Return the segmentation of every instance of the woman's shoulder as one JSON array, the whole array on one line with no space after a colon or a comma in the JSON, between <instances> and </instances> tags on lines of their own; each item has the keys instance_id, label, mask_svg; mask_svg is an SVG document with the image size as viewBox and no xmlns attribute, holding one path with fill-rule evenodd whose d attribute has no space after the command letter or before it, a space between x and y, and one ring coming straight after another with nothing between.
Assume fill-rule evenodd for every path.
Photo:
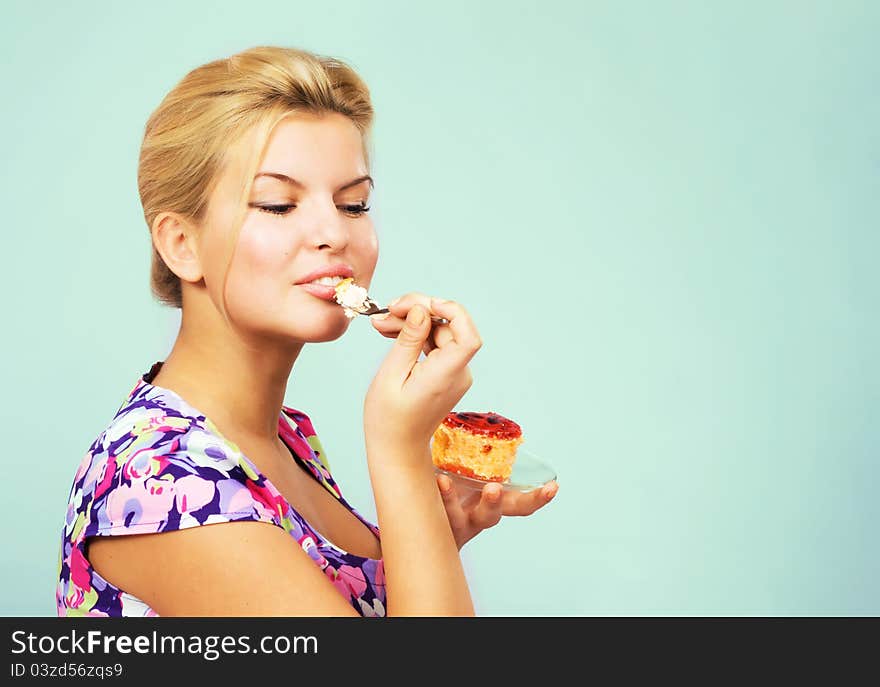
<instances>
[{"instance_id":1,"label":"woman's shoulder","mask_svg":"<svg viewBox=\"0 0 880 687\"><path fill-rule=\"evenodd\" d=\"M152 532L188 526L184 521L194 518L193 524L220 521L231 515L269 521L273 518L271 508L254 497L252 481L257 475L250 474L236 447L214 432L203 416L188 411L161 394L141 393L142 389L136 388L92 445L76 474L71 490L71 506L83 512L87 526L86 536L98 533L131 532Z\"/></svg>"},{"instance_id":2,"label":"woman's shoulder","mask_svg":"<svg viewBox=\"0 0 880 687\"><path fill-rule=\"evenodd\" d=\"M206 417L155 387L146 385L136 387L119 409L111 422L98 438L92 448L93 455L115 463L131 474L124 474L128 478L141 478L148 473L158 474L162 472L161 467L177 468L192 473L204 467L213 471L227 472L239 465L237 447L222 439ZM150 463L159 460L161 466Z\"/></svg>"}]
</instances>

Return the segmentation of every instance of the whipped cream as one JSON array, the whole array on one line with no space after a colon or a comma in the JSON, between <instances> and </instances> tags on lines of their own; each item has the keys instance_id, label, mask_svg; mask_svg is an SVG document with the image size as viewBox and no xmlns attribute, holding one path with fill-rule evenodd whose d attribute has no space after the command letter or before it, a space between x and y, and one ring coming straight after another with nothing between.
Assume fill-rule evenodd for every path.
<instances>
[{"instance_id":1,"label":"whipped cream","mask_svg":"<svg viewBox=\"0 0 880 687\"><path fill-rule=\"evenodd\" d=\"M346 278L335 287L335 299L338 304L342 306L348 318L353 318L366 309L366 302L368 298L366 289L355 284L353 278Z\"/></svg>"}]
</instances>

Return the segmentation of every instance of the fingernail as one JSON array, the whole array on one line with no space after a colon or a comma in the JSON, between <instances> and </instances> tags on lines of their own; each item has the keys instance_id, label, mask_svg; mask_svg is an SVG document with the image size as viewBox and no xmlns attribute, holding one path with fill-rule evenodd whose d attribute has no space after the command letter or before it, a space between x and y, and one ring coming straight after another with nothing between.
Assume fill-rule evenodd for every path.
<instances>
[{"instance_id":1,"label":"fingernail","mask_svg":"<svg viewBox=\"0 0 880 687\"><path fill-rule=\"evenodd\" d=\"M425 321L426 314L424 308L416 306L412 310L409 319L412 325L419 326Z\"/></svg>"},{"instance_id":2,"label":"fingernail","mask_svg":"<svg viewBox=\"0 0 880 687\"><path fill-rule=\"evenodd\" d=\"M376 320L385 320L389 318L390 314L391 313L384 313L382 314L373 315L372 314L371 319Z\"/></svg>"},{"instance_id":3,"label":"fingernail","mask_svg":"<svg viewBox=\"0 0 880 687\"><path fill-rule=\"evenodd\" d=\"M556 487L552 487L545 490L545 497L548 501L552 499L556 494L558 490L558 488Z\"/></svg>"},{"instance_id":4,"label":"fingernail","mask_svg":"<svg viewBox=\"0 0 880 687\"><path fill-rule=\"evenodd\" d=\"M398 303L402 300L402 297L400 297L395 299L389 303L389 307L393 306Z\"/></svg>"},{"instance_id":5,"label":"fingernail","mask_svg":"<svg viewBox=\"0 0 880 687\"><path fill-rule=\"evenodd\" d=\"M433 305L441 305L448 302L448 300L435 298L431 299Z\"/></svg>"}]
</instances>

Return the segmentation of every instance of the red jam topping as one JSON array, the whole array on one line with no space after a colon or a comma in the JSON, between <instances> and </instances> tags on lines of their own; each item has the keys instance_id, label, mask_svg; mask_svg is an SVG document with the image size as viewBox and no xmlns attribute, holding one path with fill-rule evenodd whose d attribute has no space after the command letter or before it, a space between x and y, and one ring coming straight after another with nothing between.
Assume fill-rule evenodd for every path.
<instances>
[{"instance_id":1,"label":"red jam topping","mask_svg":"<svg viewBox=\"0 0 880 687\"><path fill-rule=\"evenodd\" d=\"M444 424L453 428L461 428L472 433L503 439L515 439L522 435L521 427L517 423L494 412L481 413L477 412L450 412L444 420Z\"/></svg>"}]
</instances>

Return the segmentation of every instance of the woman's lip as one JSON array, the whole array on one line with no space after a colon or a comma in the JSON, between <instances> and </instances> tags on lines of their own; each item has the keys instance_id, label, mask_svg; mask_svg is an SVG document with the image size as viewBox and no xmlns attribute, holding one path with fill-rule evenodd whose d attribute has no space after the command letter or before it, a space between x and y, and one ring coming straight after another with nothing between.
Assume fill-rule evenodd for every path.
<instances>
[{"instance_id":1,"label":"woman's lip","mask_svg":"<svg viewBox=\"0 0 880 687\"><path fill-rule=\"evenodd\" d=\"M335 300L335 287L317 284L307 283L296 285L303 288L310 293L325 300Z\"/></svg>"}]
</instances>

